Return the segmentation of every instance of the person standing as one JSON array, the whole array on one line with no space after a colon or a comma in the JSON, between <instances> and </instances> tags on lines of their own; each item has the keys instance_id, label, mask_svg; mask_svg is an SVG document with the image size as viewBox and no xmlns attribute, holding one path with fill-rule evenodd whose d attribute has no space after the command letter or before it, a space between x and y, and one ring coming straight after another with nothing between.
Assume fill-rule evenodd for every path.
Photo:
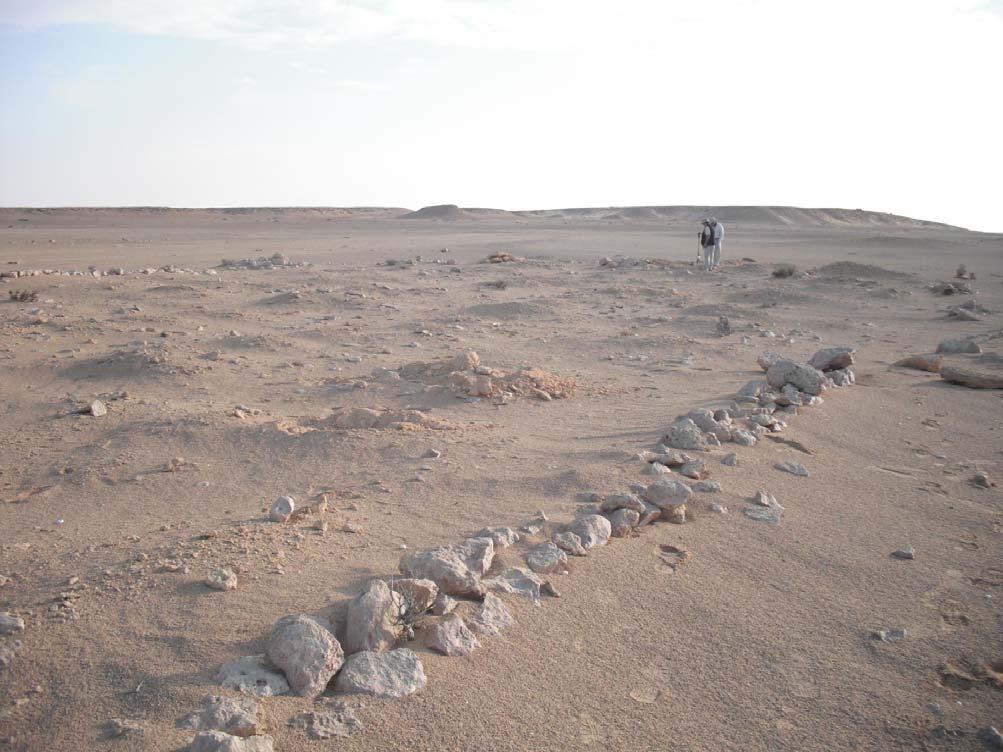
<instances>
[{"instance_id":1,"label":"person standing","mask_svg":"<svg viewBox=\"0 0 1003 752\"><path fill-rule=\"evenodd\" d=\"M724 233L724 226L712 216L708 221L709 239L709 245L705 247L705 269L709 271L719 268L721 257L721 250ZM708 264L707 257L710 256Z\"/></svg>"}]
</instances>

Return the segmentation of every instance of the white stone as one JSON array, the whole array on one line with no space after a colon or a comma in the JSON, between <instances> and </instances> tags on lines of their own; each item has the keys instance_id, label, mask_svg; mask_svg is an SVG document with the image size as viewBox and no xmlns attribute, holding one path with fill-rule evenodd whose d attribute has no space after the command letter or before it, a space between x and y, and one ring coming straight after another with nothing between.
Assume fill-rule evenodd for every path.
<instances>
[{"instance_id":1,"label":"white stone","mask_svg":"<svg viewBox=\"0 0 1003 752\"><path fill-rule=\"evenodd\" d=\"M582 545L580 537L572 532L561 532L553 535L552 540L558 547L574 556L587 556L587 549Z\"/></svg>"},{"instance_id":2,"label":"white stone","mask_svg":"<svg viewBox=\"0 0 1003 752\"><path fill-rule=\"evenodd\" d=\"M200 731L211 730L221 731L235 736L244 737L256 735L264 730L257 717L257 702L247 698L236 698L214 695L205 698L201 709L190 714L179 721L178 728Z\"/></svg>"},{"instance_id":3,"label":"white stone","mask_svg":"<svg viewBox=\"0 0 1003 752\"><path fill-rule=\"evenodd\" d=\"M420 691L426 684L426 679L421 662L416 654L411 649L401 648L392 651L379 653L368 651L357 653L348 657L335 682L335 689L342 692L359 692L383 698L398 698Z\"/></svg>"},{"instance_id":4,"label":"white stone","mask_svg":"<svg viewBox=\"0 0 1003 752\"><path fill-rule=\"evenodd\" d=\"M290 615L279 620L267 641L266 653L270 661L284 673L293 691L304 697L314 698L322 693L330 680L342 665L344 658L343 650L339 642L329 630L312 618L304 615Z\"/></svg>"},{"instance_id":5,"label":"white stone","mask_svg":"<svg viewBox=\"0 0 1003 752\"><path fill-rule=\"evenodd\" d=\"M526 555L526 561L531 570L538 573L547 574L562 572L567 569L568 561L566 553L551 541L547 541L529 551Z\"/></svg>"},{"instance_id":6,"label":"white stone","mask_svg":"<svg viewBox=\"0 0 1003 752\"><path fill-rule=\"evenodd\" d=\"M286 522L292 515L295 509L295 502L293 498L288 496L280 496L272 503L269 513L269 519L275 522Z\"/></svg>"},{"instance_id":7,"label":"white stone","mask_svg":"<svg viewBox=\"0 0 1003 752\"><path fill-rule=\"evenodd\" d=\"M221 686L247 694L265 697L285 694L291 690L284 675L277 670L267 659L264 654L248 656L222 666L216 676L216 680Z\"/></svg>"},{"instance_id":8,"label":"white stone","mask_svg":"<svg viewBox=\"0 0 1003 752\"><path fill-rule=\"evenodd\" d=\"M222 568L211 571L207 576L204 582L206 586L212 589L220 591L226 591L235 590L238 585L238 579L236 574L230 569Z\"/></svg>"},{"instance_id":9,"label":"white stone","mask_svg":"<svg viewBox=\"0 0 1003 752\"><path fill-rule=\"evenodd\" d=\"M425 643L427 647L448 656L464 656L468 655L481 645L474 634L457 614L448 614L437 623L428 632Z\"/></svg>"},{"instance_id":10,"label":"white stone","mask_svg":"<svg viewBox=\"0 0 1003 752\"><path fill-rule=\"evenodd\" d=\"M585 549L606 544L611 534L611 526L609 520L599 515L587 515L574 521L567 527L567 531L577 535Z\"/></svg>"},{"instance_id":11,"label":"white stone","mask_svg":"<svg viewBox=\"0 0 1003 752\"><path fill-rule=\"evenodd\" d=\"M480 579L490 566L494 556L494 544L491 538L471 538L459 544L453 544L426 551L405 554L400 560L399 568L402 573L410 577L433 580L443 592L453 595L478 597L485 592Z\"/></svg>"},{"instance_id":12,"label":"white stone","mask_svg":"<svg viewBox=\"0 0 1003 752\"><path fill-rule=\"evenodd\" d=\"M187 752L274 752L274 741L271 736L265 735L244 738L217 731L203 731L198 733L187 748Z\"/></svg>"},{"instance_id":13,"label":"white stone","mask_svg":"<svg viewBox=\"0 0 1003 752\"><path fill-rule=\"evenodd\" d=\"M471 630L477 633L491 636L498 635L503 630L514 624L514 620L504 603L496 596L489 593L485 597L481 606L470 621L469 626Z\"/></svg>"},{"instance_id":14,"label":"white stone","mask_svg":"<svg viewBox=\"0 0 1003 752\"><path fill-rule=\"evenodd\" d=\"M350 654L363 651L380 651L390 649L396 645L402 634L400 621L401 611L401 598L399 594L392 592L384 581L375 578L348 604L343 648L346 654Z\"/></svg>"},{"instance_id":15,"label":"white stone","mask_svg":"<svg viewBox=\"0 0 1003 752\"><path fill-rule=\"evenodd\" d=\"M611 535L615 537L627 537L635 527L639 524L640 514L635 510L622 508L617 510L610 515Z\"/></svg>"}]
</instances>

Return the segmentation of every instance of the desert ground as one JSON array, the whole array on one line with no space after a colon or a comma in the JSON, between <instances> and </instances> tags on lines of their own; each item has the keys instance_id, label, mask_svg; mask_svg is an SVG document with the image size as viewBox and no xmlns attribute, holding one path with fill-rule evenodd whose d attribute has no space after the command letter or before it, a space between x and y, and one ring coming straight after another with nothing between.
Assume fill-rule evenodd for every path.
<instances>
[{"instance_id":1,"label":"desert ground","mask_svg":"<svg viewBox=\"0 0 1003 752\"><path fill-rule=\"evenodd\" d=\"M107 210L0 210L0 672L0 750L186 750L199 730L184 721L213 694L258 703L249 737L218 749L281 750L980 750L993 748L988 727L1003 727L1003 498L1003 390L967 388L931 372L892 365L906 356L933 353L945 339L965 339L973 352L944 355L943 364L1003 376L1003 237L872 213L749 208L611 209L511 213L439 207L410 215L405 209ZM694 486L684 516L628 529L540 577L554 594L499 593L513 622L465 656L443 656L425 643L443 617L425 615L390 648L415 651L425 685L398 699L328 689L256 698L219 684L222 665L269 651L275 623L289 614L307 614L344 644L355 597L375 579L401 578L401 557L463 541L485 528L511 528L521 539L506 548L499 536L482 580L496 583L568 524L592 518L606 500L667 479ZM677 418L699 408L730 410L736 426L758 402L732 404L743 384L769 376L757 362L768 352L801 363L823 348L852 347L855 385L826 387L817 406L787 406L751 447L728 440L690 451L703 481L650 461ZM715 212L726 228L721 269L708 273L694 263L699 218ZM467 625L482 619L480 597L456 598ZM297 511L283 523L269 512L279 496L292 497ZM235 590L205 584L222 569L237 577ZM961 263L976 277L946 290ZM775 498L783 513L752 500L761 491ZM777 469L785 461L805 467L807 477ZM796 265L792 277L772 275L782 262Z\"/></svg>"}]
</instances>

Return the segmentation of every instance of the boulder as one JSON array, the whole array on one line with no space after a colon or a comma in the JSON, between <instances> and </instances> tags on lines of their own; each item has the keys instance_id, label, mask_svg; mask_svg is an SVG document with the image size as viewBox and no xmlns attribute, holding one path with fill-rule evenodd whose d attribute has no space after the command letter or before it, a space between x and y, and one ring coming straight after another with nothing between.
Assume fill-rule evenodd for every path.
<instances>
[{"instance_id":1,"label":"boulder","mask_svg":"<svg viewBox=\"0 0 1003 752\"><path fill-rule=\"evenodd\" d=\"M939 343L936 352L946 354L977 354L982 352L981 346L971 338L964 339L945 339Z\"/></svg>"},{"instance_id":2,"label":"boulder","mask_svg":"<svg viewBox=\"0 0 1003 752\"><path fill-rule=\"evenodd\" d=\"M421 552L410 553L403 556L399 564L400 571L409 577L433 580L443 592L453 595L479 597L485 592L481 582L481 577L490 566L494 555L494 544L491 538L471 538L459 544L452 544Z\"/></svg>"},{"instance_id":3,"label":"boulder","mask_svg":"<svg viewBox=\"0 0 1003 752\"><path fill-rule=\"evenodd\" d=\"M412 694L424 688L426 680L422 665L416 653L409 649L401 648L387 652L376 652L366 651L354 654L348 657L335 682L335 690L343 692L359 692L383 698L397 698Z\"/></svg>"},{"instance_id":4,"label":"boulder","mask_svg":"<svg viewBox=\"0 0 1003 752\"><path fill-rule=\"evenodd\" d=\"M845 368L853 364L854 360L853 356L857 349L846 346L839 346L823 349L818 351L809 359L808 364L813 367L823 372Z\"/></svg>"},{"instance_id":5,"label":"boulder","mask_svg":"<svg viewBox=\"0 0 1003 752\"><path fill-rule=\"evenodd\" d=\"M485 597L483 603L469 622L470 629L476 633L491 636L498 635L503 630L514 624L514 620L504 603L496 596L489 593Z\"/></svg>"},{"instance_id":6,"label":"boulder","mask_svg":"<svg viewBox=\"0 0 1003 752\"><path fill-rule=\"evenodd\" d=\"M218 731L202 731L197 734L185 751L190 752L274 752L274 741L272 737L267 735L255 736L244 738Z\"/></svg>"},{"instance_id":7,"label":"boulder","mask_svg":"<svg viewBox=\"0 0 1003 752\"><path fill-rule=\"evenodd\" d=\"M634 510L640 514L645 511L644 503L636 494L613 494L606 497L600 506L601 511L605 513L612 513L618 510L623 509Z\"/></svg>"},{"instance_id":8,"label":"boulder","mask_svg":"<svg viewBox=\"0 0 1003 752\"><path fill-rule=\"evenodd\" d=\"M346 654L350 654L365 651L379 651L391 649L396 645L402 634L401 613L402 600L399 594L390 590L385 582L375 578L348 605L343 647Z\"/></svg>"},{"instance_id":9,"label":"boulder","mask_svg":"<svg viewBox=\"0 0 1003 752\"><path fill-rule=\"evenodd\" d=\"M706 448L707 442L703 432L690 418L680 418L674 423L663 438L662 442L673 448L679 449L700 450Z\"/></svg>"},{"instance_id":10,"label":"boulder","mask_svg":"<svg viewBox=\"0 0 1003 752\"><path fill-rule=\"evenodd\" d=\"M510 546L519 541L519 534L510 528L504 527L491 527L484 528L473 537L478 538L490 538L493 542L496 549L502 549Z\"/></svg>"},{"instance_id":11,"label":"boulder","mask_svg":"<svg viewBox=\"0 0 1003 752\"><path fill-rule=\"evenodd\" d=\"M321 712L309 711L298 714L290 719L288 726L304 731L310 739L321 740L332 738L346 738L356 731L361 725L350 708L343 703L337 703L335 707L335 712Z\"/></svg>"},{"instance_id":12,"label":"boulder","mask_svg":"<svg viewBox=\"0 0 1003 752\"><path fill-rule=\"evenodd\" d=\"M530 550L526 556L526 561L530 569L536 573L547 574L562 572L567 569L568 560L565 552L551 541L547 541Z\"/></svg>"},{"instance_id":13,"label":"boulder","mask_svg":"<svg viewBox=\"0 0 1003 752\"><path fill-rule=\"evenodd\" d=\"M553 543L562 550L575 556L587 556L587 551L578 535L572 532L564 531L566 532L557 533L552 536Z\"/></svg>"},{"instance_id":14,"label":"boulder","mask_svg":"<svg viewBox=\"0 0 1003 752\"><path fill-rule=\"evenodd\" d=\"M683 504L688 500L692 492L689 486L679 481L662 479L648 486L645 490L644 499L663 510L667 507Z\"/></svg>"},{"instance_id":15,"label":"boulder","mask_svg":"<svg viewBox=\"0 0 1003 752\"><path fill-rule=\"evenodd\" d=\"M273 503L270 508L269 515L270 520L276 522L285 522L289 520L295 509L295 503L293 498L288 496L279 496Z\"/></svg>"},{"instance_id":16,"label":"boulder","mask_svg":"<svg viewBox=\"0 0 1003 752\"><path fill-rule=\"evenodd\" d=\"M436 597L429 611L434 615L440 616L452 612L456 607L457 601L445 593L440 592Z\"/></svg>"},{"instance_id":17,"label":"boulder","mask_svg":"<svg viewBox=\"0 0 1003 752\"><path fill-rule=\"evenodd\" d=\"M1003 374L995 374L983 372L952 366L943 366L940 370L941 378L950 383L977 389L1003 389Z\"/></svg>"},{"instance_id":18,"label":"boulder","mask_svg":"<svg viewBox=\"0 0 1003 752\"><path fill-rule=\"evenodd\" d=\"M639 524L640 516L639 512L633 509L627 509L621 508L612 513L609 519L611 526L611 535L615 537L625 537L629 536L632 530Z\"/></svg>"},{"instance_id":19,"label":"boulder","mask_svg":"<svg viewBox=\"0 0 1003 752\"><path fill-rule=\"evenodd\" d=\"M290 615L279 620L267 641L266 654L269 660L284 673L293 691L302 696L312 698L319 696L325 689L329 681L343 664L344 654L341 645L331 632L311 617L303 615Z\"/></svg>"},{"instance_id":20,"label":"boulder","mask_svg":"<svg viewBox=\"0 0 1003 752\"><path fill-rule=\"evenodd\" d=\"M290 689L287 679L267 659L264 654L248 656L222 666L216 676L216 680L221 686L247 694L264 697L286 694Z\"/></svg>"},{"instance_id":21,"label":"boulder","mask_svg":"<svg viewBox=\"0 0 1003 752\"><path fill-rule=\"evenodd\" d=\"M466 656L481 645L474 634L457 614L447 614L443 619L439 620L427 634L425 643L427 647L448 656Z\"/></svg>"},{"instance_id":22,"label":"boulder","mask_svg":"<svg viewBox=\"0 0 1003 752\"><path fill-rule=\"evenodd\" d=\"M767 372L767 381L770 386L779 389L786 384L791 384L800 391L810 395L818 395L827 387L827 380L824 374L819 370L807 364L799 363L785 359L781 359L772 364Z\"/></svg>"},{"instance_id":23,"label":"boulder","mask_svg":"<svg viewBox=\"0 0 1003 752\"><path fill-rule=\"evenodd\" d=\"M939 373L943 360L943 355L938 353L932 354L920 354L908 356L895 362L894 366L926 371L935 373Z\"/></svg>"},{"instance_id":24,"label":"boulder","mask_svg":"<svg viewBox=\"0 0 1003 752\"><path fill-rule=\"evenodd\" d=\"M566 531L577 535L583 548L588 549L600 545L606 544L611 534L611 526L609 520L602 516L593 514L582 517L569 524Z\"/></svg>"},{"instance_id":25,"label":"boulder","mask_svg":"<svg viewBox=\"0 0 1003 752\"><path fill-rule=\"evenodd\" d=\"M257 716L257 702L247 698L235 698L215 695L204 698L202 708L181 719L177 724L179 728L200 731L216 730L240 737L247 737L261 733L264 729Z\"/></svg>"}]
</instances>

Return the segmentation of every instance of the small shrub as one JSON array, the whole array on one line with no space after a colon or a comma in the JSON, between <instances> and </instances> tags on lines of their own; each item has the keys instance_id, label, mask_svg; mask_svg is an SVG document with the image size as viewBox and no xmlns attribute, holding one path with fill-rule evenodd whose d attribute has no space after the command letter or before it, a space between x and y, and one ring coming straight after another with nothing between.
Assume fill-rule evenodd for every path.
<instances>
[{"instance_id":1,"label":"small shrub","mask_svg":"<svg viewBox=\"0 0 1003 752\"><path fill-rule=\"evenodd\" d=\"M23 290L13 290L9 291L9 300L16 302L35 302L38 298L38 293L33 291Z\"/></svg>"},{"instance_id":2,"label":"small shrub","mask_svg":"<svg viewBox=\"0 0 1003 752\"><path fill-rule=\"evenodd\" d=\"M776 278L789 278L794 276L796 272L796 268L794 264L788 263L781 263L776 266L771 275Z\"/></svg>"}]
</instances>

